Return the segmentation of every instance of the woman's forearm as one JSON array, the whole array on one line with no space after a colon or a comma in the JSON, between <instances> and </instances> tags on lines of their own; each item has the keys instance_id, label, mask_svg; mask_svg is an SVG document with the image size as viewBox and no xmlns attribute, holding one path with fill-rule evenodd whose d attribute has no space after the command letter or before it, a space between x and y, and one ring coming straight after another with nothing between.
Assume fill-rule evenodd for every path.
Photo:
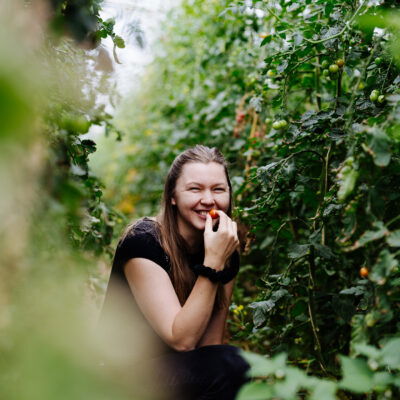
<instances>
[{"instance_id":1,"label":"woman's forearm","mask_svg":"<svg viewBox=\"0 0 400 400\"><path fill-rule=\"evenodd\" d=\"M180 351L187 351L195 348L205 331L213 311L218 285L212 282L207 277L199 276L196 281L190 294L182 308L177 314L172 325L172 336L175 344L175 348Z\"/></svg>"},{"instance_id":2,"label":"woman's forearm","mask_svg":"<svg viewBox=\"0 0 400 400\"><path fill-rule=\"evenodd\" d=\"M215 344L222 344L224 341L224 337L226 326L226 322L229 311L229 307L231 300L235 279L224 285L224 306L218 310L214 311L211 317L207 327L203 335L200 340L197 344L197 348L198 347Z\"/></svg>"}]
</instances>

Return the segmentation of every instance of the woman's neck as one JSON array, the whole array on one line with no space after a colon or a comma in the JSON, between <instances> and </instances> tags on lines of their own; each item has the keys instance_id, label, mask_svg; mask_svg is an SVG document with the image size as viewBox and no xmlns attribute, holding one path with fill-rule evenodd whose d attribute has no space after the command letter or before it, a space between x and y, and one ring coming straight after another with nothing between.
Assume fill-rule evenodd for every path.
<instances>
[{"instance_id":1,"label":"woman's neck","mask_svg":"<svg viewBox=\"0 0 400 400\"><path fill-rule=\"evenodd\" d=\"M204 245L203 232L195 232L182 230L179 230L180 235L182 236L185 241L186 242L189 253L192 254L196 253L202 250Z\"/></svg>"}]
</instances>

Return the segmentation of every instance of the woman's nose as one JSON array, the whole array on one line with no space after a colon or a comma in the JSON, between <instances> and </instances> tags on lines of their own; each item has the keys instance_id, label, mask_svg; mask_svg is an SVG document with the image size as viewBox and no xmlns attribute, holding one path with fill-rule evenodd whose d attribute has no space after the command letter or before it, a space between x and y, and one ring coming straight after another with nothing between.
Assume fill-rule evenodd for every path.
<instances>
[{"instance_id":1,"label":"woman's nose","mask_svg":"<svg viewBox=\"0 0 400 400\"><path fill-rule=\"evenodd\" d=\"M204 204L214 204L215 202L215 200L213 195L211 191L204 191L202 196L201 201Z\"/></svg>"}]
</instances>

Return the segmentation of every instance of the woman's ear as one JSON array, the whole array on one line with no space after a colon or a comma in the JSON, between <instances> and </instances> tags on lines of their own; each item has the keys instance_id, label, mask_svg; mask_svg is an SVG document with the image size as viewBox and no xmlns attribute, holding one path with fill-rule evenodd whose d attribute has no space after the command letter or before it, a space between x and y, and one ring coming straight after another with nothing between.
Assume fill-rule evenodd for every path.
<instances>
[{"instance_id":1,"label":"woman's ear","mask_svg":"<svg viewBox=\"0 0 400 400\"><path fill-rule=\"evenodd\" d=\"M174 198L172 196L171 203L172 205L176 205L176 202Z\"/></svg>"}]
</instances>

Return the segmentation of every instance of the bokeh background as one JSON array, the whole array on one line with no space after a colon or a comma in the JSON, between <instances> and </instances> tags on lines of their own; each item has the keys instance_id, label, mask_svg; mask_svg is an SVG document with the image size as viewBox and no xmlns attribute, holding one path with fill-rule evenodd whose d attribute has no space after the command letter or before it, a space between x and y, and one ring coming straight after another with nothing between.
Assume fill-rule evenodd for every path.
<instances>
[{"instance_id":1,"label":"bokeh background","mask_svg":"<svg viewBox=\"0 0 400 400\"><path fill-rule=\"evenodd\" d=\"M127 360L110 335L100 336L97 324L116 243L125 226L137 217L156 215L165 176L172 160L181 150L198 143L220 148L229 162L235 201L234 216L240 224L245 241L241 267L228 320L227 341L247 351L253 380L242 389L239 399L397 399L400 395L400 312L400 219L399 215L400 177L400 82L399 55L400 17L397 1L385 0L230 1L226 0L139 1L117 0L3 0L0 6L0 395L1 399L159 399L165 395L152 389L152 375L140 362L141 351L152 344L141 337L131 337L138 345L138 359ZM130 364L124 371L105 367Z\"/></svg>"}]
</instances>

